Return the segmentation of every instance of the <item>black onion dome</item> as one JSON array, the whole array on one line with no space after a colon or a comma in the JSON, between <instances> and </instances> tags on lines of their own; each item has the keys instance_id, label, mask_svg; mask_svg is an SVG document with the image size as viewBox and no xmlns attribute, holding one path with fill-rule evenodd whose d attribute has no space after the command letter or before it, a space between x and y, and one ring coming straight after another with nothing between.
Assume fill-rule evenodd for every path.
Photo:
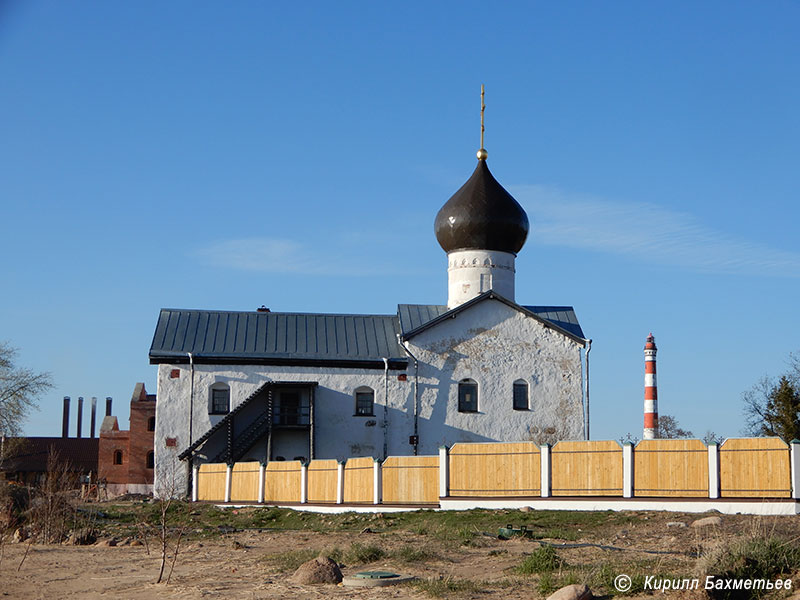
<instances>
[{"instance_id":1,"label":"black onion dome","mask_svg":"<svg viewBox=\"0 0 800 600\"><path fill-rule=\"evenodd\" d=\"M446 202L437 215L434 224L436 237L441 247L447 252L458 250L476 249L500 251L517 254L525 243L529 230L529 222L525 211L515 199L498 183L489 170L485 160L479 160L476 169L464 185Z\"/></svg>"}]
</instances>

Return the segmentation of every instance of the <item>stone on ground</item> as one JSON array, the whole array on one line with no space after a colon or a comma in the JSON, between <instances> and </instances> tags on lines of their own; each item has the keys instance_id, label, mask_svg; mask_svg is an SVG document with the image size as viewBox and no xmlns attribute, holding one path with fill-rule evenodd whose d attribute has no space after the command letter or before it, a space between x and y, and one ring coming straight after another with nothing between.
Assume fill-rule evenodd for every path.
<instances>
[{"instance_id":1,"label":"stone on ground","mask_svg":"<svg viewBox=\"0 0 800 600\"><path fill-rule=\"evenodd\" d=\"M722 521L721 517L717 516L711 516L696 520L692 523L692 527L697 527L716 526L721 525Z\"/></svg>"},{"instance_id":2,"label":"stone on ground","mask_svg":"<svg viewBox=\"0 0 800 600\"><path fill-rule=\"evenodd\" d=\"M342 581L342 573L337 563L328 557L320 556L301 565L292 576L292 580L297 583L304 584L311 584L330 583L337 584Z\"/></svg>"},{"instance_id":3,"label":"stone on ground","mask_svg":"<svg viewBox=\"0 0 800 600\"><path fill-rule=\"evenodd\" d=\"M590 600L593 596L588 586L581 584L573 584L564 587L558 590L548 597L547 600Z\"/></svg>"}]
</instances>

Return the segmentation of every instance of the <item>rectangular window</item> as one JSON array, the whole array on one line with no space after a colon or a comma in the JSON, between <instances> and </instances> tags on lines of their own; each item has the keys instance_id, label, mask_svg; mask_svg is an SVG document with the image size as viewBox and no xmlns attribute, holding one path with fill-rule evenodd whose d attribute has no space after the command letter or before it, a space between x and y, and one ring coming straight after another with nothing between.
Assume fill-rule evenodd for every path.
<instances>
[{"instance_id":1,"label":"rectangular window","mask_svg":"<svg viewBox=\"0 0 800 600\"><path fill-rule=\"evenodd\" d=\"M513 388L513 406L514 410L529 410L528 395L528 385L525 383L514 383Z\"/></svg>"},{"instance_id":2,"label":"rectangular window","mask_svg":"<svg viewBox=\"0 0 800 600\"><path fill-rule=\"evenodd\" d=\"M227 414L229 411L229 389L212 389L212 414Z\"/></svg>"},{"instance_id":3,"label":"rectangular window","mask_svg":"<svg viewBox=\"0 0 800 600\"><path fill-rule=\"evenodd\" d=\"M356 416L373 416L374 396L373 391L365 392L356 392Z\"/></svg>"},{"instance_id":4,"label":"rectangular window","mask_svg":"<svg viewBox=\"0 0 800 600\"><path fill-rule=\"evenodd\" d=\"M476 383L461 382L459 385L459 403L458 408L459 412L478 412L478 391Z\"/></svg>"}]
</instances>

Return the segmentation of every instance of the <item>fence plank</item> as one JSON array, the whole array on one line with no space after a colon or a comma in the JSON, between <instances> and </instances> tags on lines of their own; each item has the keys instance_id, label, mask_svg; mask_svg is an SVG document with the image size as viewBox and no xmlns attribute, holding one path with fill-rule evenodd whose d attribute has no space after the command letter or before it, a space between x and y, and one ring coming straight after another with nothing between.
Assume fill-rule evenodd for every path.
<instances>
[{"instance_id":1,"label":"fence plank","mask_svg":"<svg viewBox=\"0 0 800 600\"><path fill-rule=\"evenodd\" d=\"M551 449L551 496L622 496L623 468L622 448L616 441L560 441Z\"/></svg>"},{"instance_id":2,"label":"fence plank","mask_svg":"<svg viewBox=\"0 0 800 600\"><path fill-rule=\"evenodd\" d=\"M791 497L790 453L788 445L779 438L748 438L744 439L727 439L720 448L720 497L783 498Z\"/></svg>"},{"instance_id":3,"label":"fence plank","mask_svg":"<svg viewBox=\"0 0 800 600\"><path fill-rule=\"evenodd\" d=\"M267 464L265 476L265 503L273 504L286 502L291 503L299 503L301 499L301 465L300 461L272 461Z\"/></svg>"},{"instance_id":4,"label":"fence plank","mask_svg":"<svg viewBox=\"0 0 800 600\"><path fill-rule=\"evenodd\" d=\"M334 459L323 459L319 460L312 460L308 467L308 503L336 503L337 499L337 480L338 462Z\"/></svg>"},{"instance_id":5,"label":"fence plank","mask_svg":"<svg viewBox=\"0 0 800 600\"><path fill-rule=\"evenodd\" d=\"M460 443L453 445L450 451L450 494L455 497L462 496L470 497L539 496L541 489L540 473L541 459L538 446L532 442L520 442L518 443Z\"/></svg>"},{"instance_id":6,"label":"fence plank","mask_svg":"<svg viewBox=\"0 0 800 600\"><path fill-rule=\"evenodd\" d=\"M438 504L439 484L438 480L439 472L439 456L389 456L382 465L383 494L383 502L389 504Z\"/></svg>"},{"instance_id":7,"label":"fence plank","mask_svg":"<svg viewBox=\"0 0 800 600\"><path fill-rule=\"evenodd\" d=\"M258 501L258 491L260 463L256 462L245 462L241 463L235 463L232 470L231 491L231 501L254 502Z\"/></svg>"},{"instance_id":8,"label":"fence plank","mask_svg":"<svg viewBox=\"0 0 800 600\"><path fill-rule=\"evenodd\" d=\"M348 459L345 466L344 477L344 503L372 503L374 499L373 491L374 485L374 460L370 457L362 457Z\"/></svg>"},{"instance_id":9,"label":"fence plank","mask_svg":"<svg viewBox=\"0 0 800 600\"><path fill-rule=\"evenodd\" d=\"M704 443L696 439L658 439L640 441L634 449L634 497L708 497L708 451Z\"/></svg>"},{"instance_id":10,"label":"fence plank","mask_svg":"<svg viewBox=\"0 0 800 600\"><path fill-rule=\"evenodd\" d=\"M216 501L220 502L224 501L225 495L225 488L227 465L223 463L208 463L199 465L198 474L198 500L203 501Z\"/></svg>"}]
</instances>

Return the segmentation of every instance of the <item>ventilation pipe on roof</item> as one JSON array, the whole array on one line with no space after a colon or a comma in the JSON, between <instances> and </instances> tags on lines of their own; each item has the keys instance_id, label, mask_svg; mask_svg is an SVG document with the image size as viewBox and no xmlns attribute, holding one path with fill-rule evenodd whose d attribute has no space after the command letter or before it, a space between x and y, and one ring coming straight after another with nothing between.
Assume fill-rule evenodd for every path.
<instances>
[{"instance_id":1,"label":"ventilation pipe on roof","mask_svg":"<svg viewBox=\"0 0 800 600\"><path fill-rule=\"evenodd\" d=\"M91 402L91 409L90 432L90 438L95 438L96 417L97 397L92 397Z\"/></svg>"},{"instance_id":2,"label":"ventilation pipe on roof","mask_svg":"<svg viewBox=\"0 0 800 600\"><path fill-rule=\"evenodd\" d=\"M111 416L112 412L112 397L106 397L106 409L105 416Z\"/></svg>"},{"instance_id":3,"label":"ventilation pipe on roof","mask_svg":"<svg viewBox=\"0 0 800 600\"><path fill-rule=\"evenodd\" d=\"M403 348L406 353L414 360L415 373L414 392L414 409L413 413L414 417L414 432L413 437L414 455L418 455L419 439L418 419L419 403L419 380L418 373L419 371L417 358L412 354L398 334L397 336L398 342Z\"/></svg>"},{"instance_id":4,"label":"ventilation pipe on roof","mask_svg":"<svg viewBox=\"0 0 800 600\"><path fill-rule=\"evenodd\" d=\"M589 408L589 354L591 350L592 339L587 340L587 346L585 356L585 435L585 440L590 440L590 431Z\"/></svg>"},{"instance_id":5,"label":"ventilation pipe on roof","mask_svg":"<svg viewBox=\"0 0 800 600\"><path fill-rule=\"evenodd\" d=\"M84 398L79 396L78 400L77 417L77 438L82 438L82 422L83 402Z\"/></svg>"},{"instance_id":6,"label":"ventilation pipe on roof","mask_svg":"<svg viewBox=\"0 0 800 600\"><path fill-rule=\"evenodd\" d=\"M70 401L70 396L64 396L63 401L63 406L62 429L62 438L68 438L69 419Z\"/></svg>"},{"instance_id":7,"label":"ventilation pipe on roof","mask_svg":"<svg viewBox=\"0 0 800 600\"><path fill-rule=\"evenodd\" d=\"M388 373L389 365L388 358L382 358L384 365L384 399L383 422L383 460L387 459L388 453L388 379Z\"/></svg>"}]
</instances>

